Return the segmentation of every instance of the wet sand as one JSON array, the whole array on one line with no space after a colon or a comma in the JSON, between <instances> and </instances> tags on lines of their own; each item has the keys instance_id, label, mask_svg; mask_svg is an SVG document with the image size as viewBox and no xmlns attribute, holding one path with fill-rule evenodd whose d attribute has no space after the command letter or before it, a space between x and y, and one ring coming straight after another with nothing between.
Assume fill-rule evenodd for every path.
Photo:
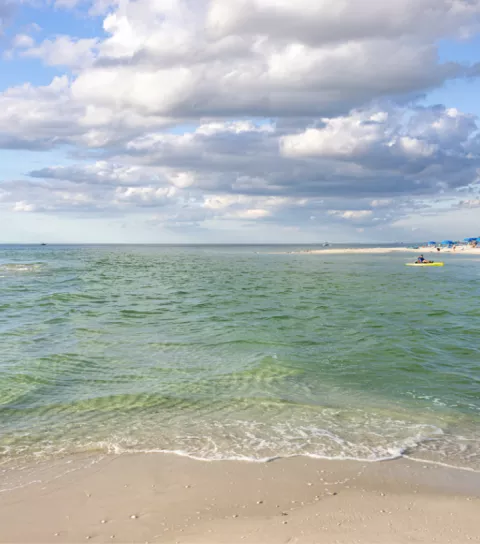
<instances>
[{"instance_id":1,"label":"wet sand","mask_svg":"<svg viewBox=\"0 0 480 544\"><path fill-rule=\"evenodd\" d=\"M236 461L204 462L167 454L132 454L105 458L87 468L79 468L61 476L43 470L40 477L43 481L0 494L0 542L131 542L256 544L283 543L389 544L423 542L453 543L480 542L478 515L480 511L480 474L404 460L376 463L316 460L298 457L265 463L251 463ZM74 460L70 468L77 468Z\"/></svg>"}]
</instances>

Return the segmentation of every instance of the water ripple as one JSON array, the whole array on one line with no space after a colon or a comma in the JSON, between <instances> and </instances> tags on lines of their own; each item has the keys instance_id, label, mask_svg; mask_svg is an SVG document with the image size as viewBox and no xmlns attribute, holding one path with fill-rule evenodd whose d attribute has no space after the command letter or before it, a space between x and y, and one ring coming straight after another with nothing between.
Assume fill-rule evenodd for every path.
<instances>
[{"instance_id":1,"label":"water ripple","mask_svg":"<svg viewBox=\"0 0 480 544\"><path fill-rule=\"evenodd\" d=\"M37 249L0 250L0 371L0 451L6 459L102 450L173 451L205 459L238 458L261 459L299 454L335 458L383 459L402 455L460 466L480 467L480 312L474 302L480 293L479 264L457 256L442 269L425 274L405 268L403 257L263 255L252 250L136 247L50 248L40 254Z\"/></svg>"}]
</instances>

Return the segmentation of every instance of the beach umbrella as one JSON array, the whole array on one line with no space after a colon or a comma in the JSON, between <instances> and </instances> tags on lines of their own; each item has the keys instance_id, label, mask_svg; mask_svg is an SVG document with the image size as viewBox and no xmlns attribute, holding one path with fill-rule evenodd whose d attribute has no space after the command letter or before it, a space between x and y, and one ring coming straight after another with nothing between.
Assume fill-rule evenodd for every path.
<instances>
[{"instance_id":1,"label":"beach umbrella","mask_svg":"<svg viewBox=\"0 0 480 544\"><path fill-rule=\"evenodd\" d=\"M477 240L476 238L472 237L468 238L464 238L465 243L466 242L469 242Z\"/></svg>"},{"instance_id":2,"label":"beach umbrella","mask_svg":"<svg viewBox=\"0 0 480 544\"><path fill-rule=\"evenodd\" d=\"M436 242L434 241L430 241L429 240L428 245L436 245Z\"/></svg>"},{"instance_id":3,"label":"beach umbrella","mask_svg":"<svg viewBox=\"0 0 480 544\"><path fill-rule=\"evenodd\" d=\"M443 245L453 245L454 243L453 241L449 240L445 240L440 243Z\"/></svg>"}]
</instances>

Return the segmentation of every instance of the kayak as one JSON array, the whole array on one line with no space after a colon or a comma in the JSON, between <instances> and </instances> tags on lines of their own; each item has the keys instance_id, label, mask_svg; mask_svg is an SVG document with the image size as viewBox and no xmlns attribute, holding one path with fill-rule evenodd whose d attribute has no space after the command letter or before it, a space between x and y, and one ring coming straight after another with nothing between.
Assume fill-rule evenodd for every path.
<instances>
[{"instance_id":1,"label":"kayak","mask_svg":"<svg viewBox=\"0 0 480 544\"><path fill-rule=\"evenodd\" d=\"M435 262L431 263L406 263L406 266L413 266L424 267L431 266L440 267L444 266L444 263L442 262Z\"/></svg>"}]
</instances>

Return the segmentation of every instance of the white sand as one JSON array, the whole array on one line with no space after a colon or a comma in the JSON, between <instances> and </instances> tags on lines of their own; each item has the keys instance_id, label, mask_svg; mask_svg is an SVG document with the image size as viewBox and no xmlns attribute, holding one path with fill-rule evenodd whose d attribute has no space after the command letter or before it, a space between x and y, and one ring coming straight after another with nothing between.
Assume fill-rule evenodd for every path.
<instances>
[{"instance_id":1,"label":"white sand","mask_svg":"<svg viewBox=\"0 0 480 544\"><path fill-rule=\"evenodd\" d=\"M202 462L164 454L138 454L107 458L95 465L55 478L55 470L48 476L42 471L43 482L0 494L0 542L151 542L193 544L241 544L308 543L355 544L456 543L480 542L480 474L454 470L402 460L382 463L339 462L296 458L264 463L224 462Z\"/></svg>"},{"instance_id":2,"label":"white sand","mask_svg":"<svg viewBox=\"0 0 480 544\"><path fill-rule=\"evenodd\" d=\"M294 252L289 252L295 254L368 254L408 253L421 254L432 254L441 255L446 253L451 254L471 254L480 256L480 247L475 248L459 246L455 249L445 247L438 251L434 248L428 247L420 247L417 249L402 247L380 248L336 248L314 249L307 249Z\"/></svg>"}]
</instances>

